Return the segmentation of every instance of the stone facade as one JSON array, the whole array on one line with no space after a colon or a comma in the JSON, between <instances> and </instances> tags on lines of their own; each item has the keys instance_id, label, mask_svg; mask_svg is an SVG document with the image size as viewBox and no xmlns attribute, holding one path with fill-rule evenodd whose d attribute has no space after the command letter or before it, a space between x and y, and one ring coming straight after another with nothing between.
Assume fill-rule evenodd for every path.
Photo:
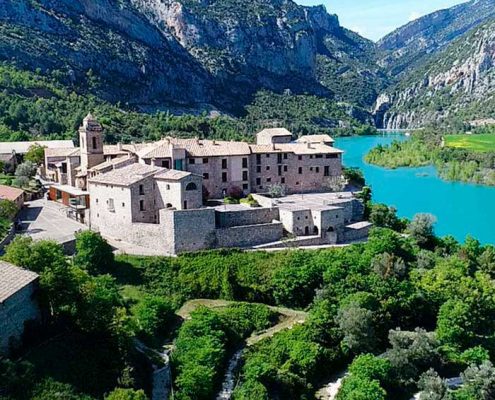
<instances>
[{"instance_id":1,"label":"stone facade","mask_svg":"<svg viewBox=\"0 0 495 400\"><path fill-rule=\"evenodd\" d=\"M0 266L0 353L8 353L12 346L18 345L24 330L24 326L27 321L36 320L40 317L40 313L36 299L38 284L38 277L35 273L22 269L1 261Z\"/></svg>"}]
</instances>

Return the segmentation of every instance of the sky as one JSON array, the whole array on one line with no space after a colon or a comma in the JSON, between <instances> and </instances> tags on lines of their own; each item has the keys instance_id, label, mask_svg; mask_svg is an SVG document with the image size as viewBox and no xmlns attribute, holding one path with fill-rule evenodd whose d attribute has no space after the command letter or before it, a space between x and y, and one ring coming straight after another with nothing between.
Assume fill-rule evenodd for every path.
<instances>
[{"instance_id":1,"label":"sky","mask_svg":"<svg viewBox=\"0 0 495 400\"><path fill-rule=\"evenodd\" d=\"M376 41L393 30L409 22L422 16L437 10L447 8L464 2L466 0L294 0L298 3L304 5L313 5L324 4L330 14L338 14L341 25L359 33L363 36Z\"/></svg>"}]
</instances>

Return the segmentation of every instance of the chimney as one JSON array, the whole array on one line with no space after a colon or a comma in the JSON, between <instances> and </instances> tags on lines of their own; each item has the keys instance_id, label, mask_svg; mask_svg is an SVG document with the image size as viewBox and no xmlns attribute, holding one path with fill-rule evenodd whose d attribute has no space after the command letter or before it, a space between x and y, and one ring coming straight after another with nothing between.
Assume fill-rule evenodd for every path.
<instances>
[{"instance_id":1,"label":"chimney","mask_svg":"<svg viewBox=\"0 0 495 400\"><path fill-rule=\"evenodd\" d=\"M212 145L216 145L217 143L215 139L212 140Z\"/></svg>"},{"instance_id":2,"label":"chimney","mask_svg":"<svg viewBox=\"0 0 495 400\"><path fill-rule=\"evenodd\" d=\"M312 147L310 142L307 142L307 148L309 149L313 148Z\"/></svg>"},{"instance_id":3,"label":"chimney","mask_svg":"<svg viewBox=\"0 0 495 400\"><path fill-rule=\"evenodd\" d=\"M123 149L122 143L120 142L118 143L117 144L117 149L118 151L122 151Z\"/></svg>"}]
</instances>

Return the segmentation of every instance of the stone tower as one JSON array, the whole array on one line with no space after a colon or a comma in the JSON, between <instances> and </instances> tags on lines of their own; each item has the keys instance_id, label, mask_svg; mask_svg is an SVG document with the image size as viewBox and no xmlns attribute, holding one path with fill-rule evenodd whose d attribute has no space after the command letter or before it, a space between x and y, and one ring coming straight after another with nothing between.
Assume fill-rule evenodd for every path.
<instances>
[{"instance_id":1,"label":"stone tower","mask_svg":"<svg viewBox=\"0 0 495 400\"><path fill-rule=\"evenodd\" d=\"M83 121L82 125L79 129L81 157L81 172L85 172L89 169L104 162L103 143L103 130L101 126L91 114L88 114Z\"/></svg>"}]
</instances>

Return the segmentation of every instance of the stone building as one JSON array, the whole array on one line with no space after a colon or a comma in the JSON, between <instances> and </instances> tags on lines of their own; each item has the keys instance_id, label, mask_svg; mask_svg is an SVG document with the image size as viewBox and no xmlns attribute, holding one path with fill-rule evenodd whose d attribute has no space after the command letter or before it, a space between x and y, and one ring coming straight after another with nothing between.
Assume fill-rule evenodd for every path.
<instances>
[{"instance_id":1,"label":"stone building","mask_svg":"<svg viewBox=\"0 0 495 400\"><path fill-rule=\"evenodd\" d=\"M40 312L37 303L36 297L38 285L38 276L35 272L28 271L5 262L0 262L0 353L7 353L12 345L16 345L20 339L24 331L24 326L27 321L35 320L40 317Z\"/></svg>"},{"instance_id":2,"label":"stone building","mask_svg":"<svg viewBox=\"0 0 495 400\"><path fill-rule=\"evenodd\" d=\"M243 142L174 138L168 137L153 143L104 145L102 126L89 114L79 130L80 148L50 150L45 153L46 168L55 182L50 190L50 198L76 210L79 219L110 238L153 249L165 255L212 248L265 246L281 241L288 232L295 237L294 243L329 244L358 239L366 235L369 225L351 227L362 219L362 211L353 195L347 198L313 197L311 201L300 202L295 194L327 194L339 188L342 183L342 151L333 147L333 139L327 135L302 136L296 140L290 132L282 128L266 129L257 134L255 144ZM209 207L204 206L205 198L222 199L233 190L247 194L258 194L261 208L253 208L241 205ZM271 193L275 187L291 200L273 200L263 194Z\"/></svg>"}]
</instances>

